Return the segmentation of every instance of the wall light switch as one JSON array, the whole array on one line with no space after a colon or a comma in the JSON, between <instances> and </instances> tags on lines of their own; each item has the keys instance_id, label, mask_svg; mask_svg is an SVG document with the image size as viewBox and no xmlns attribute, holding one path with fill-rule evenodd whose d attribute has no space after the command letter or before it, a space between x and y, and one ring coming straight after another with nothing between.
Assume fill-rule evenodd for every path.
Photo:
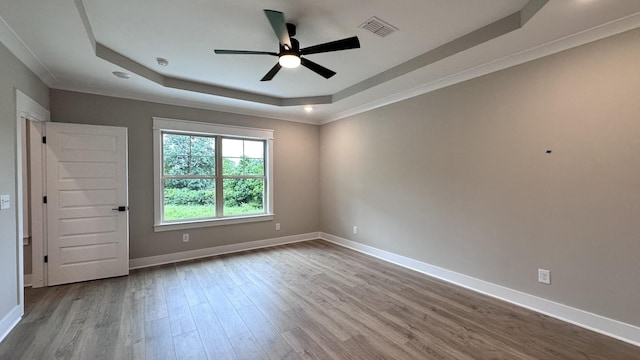
<instances>
[{"instance_id":1,"label":"wall light switch","mask_svg":"<svg viewBox=\"0 0 640 360\"><path fill-rule=\"evenodd\" d=\"M10 207L10 195L6 194L7 195L0 195L0 210L9 209Z\"/></svg>"}]
</instances>

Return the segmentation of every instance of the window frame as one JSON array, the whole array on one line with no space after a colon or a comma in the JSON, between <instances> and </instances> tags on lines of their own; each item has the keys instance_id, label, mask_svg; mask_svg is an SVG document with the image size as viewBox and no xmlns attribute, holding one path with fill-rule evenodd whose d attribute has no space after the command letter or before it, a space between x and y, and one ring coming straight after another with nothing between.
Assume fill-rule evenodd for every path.
<instances>
[{"instance_id":1,"label":"window frame","mask_svg":"<svg viewBox=\"0 0 640 360\"><path fill-rule=\"evenodd\" d=\"M225 125L156 117L153 117L153 151L154 181L154 232L234 224L238 224L273 220L274 216L273 207L273 130ZM163 141L162 136L163 132L188 135L216 137L216 177L224 178L221 169L222 162L218 169L218 152L222 158L222 148L218 146L223 138L230 138L252 140L260 140L265 142L264 160L265 164L264 187L264 213L249 215L219 217L222 204L216 201L216 218L211 218L164 222L162 214L164 197L163 176Z\"/></svg>"}]
</instances>

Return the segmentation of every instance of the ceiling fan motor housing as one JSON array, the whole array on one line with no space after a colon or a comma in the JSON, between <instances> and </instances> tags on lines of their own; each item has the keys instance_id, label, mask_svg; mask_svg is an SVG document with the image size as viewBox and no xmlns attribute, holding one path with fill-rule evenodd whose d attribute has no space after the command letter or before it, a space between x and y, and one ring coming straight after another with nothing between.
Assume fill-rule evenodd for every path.
<instances>
[{"instance_id":1,"label":"ceiling fan motor housing","mask_svg":"<svg viewBox=\"0 0 640 360\"><path fill-rule=\"evenodd\" d=\"M300 46L298 40L293 38L290 38L291 45L291 49L288 49L288 46L281 44L280 45L280 56L285 55L293 55L300 56Z\"/></svg>"},{"instance_id":2,"label":"ceiling fan motor housing","mask_svg":"<svg viewBox=\"0 0 640 360\"><path fill-rule=\"evenodd\" d=\"M291 23L286 23L287 30L290 37L292 37L296 36L296 25Z\"/></svg>"}]
</instances>

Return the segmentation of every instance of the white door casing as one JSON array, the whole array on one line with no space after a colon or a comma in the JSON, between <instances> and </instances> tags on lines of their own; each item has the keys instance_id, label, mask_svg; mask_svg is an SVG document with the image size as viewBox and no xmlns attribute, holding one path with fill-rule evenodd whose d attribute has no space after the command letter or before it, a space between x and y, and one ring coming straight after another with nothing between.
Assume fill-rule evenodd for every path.
<instances>
[{"instance_id":1,"label":"white door casing","mask_svg":"<svg viewBox=\"0 0 640 360\"><path fill-rule=\"evenodd\" d=\"M26 141L29 148L28 154L29 158L28 165L30 214L32 261L32 266L31 285L35 288L42 287L47 284L46 275L46 268L43 261L46 250L46 235L45 230L46 216L43 202L43 198L45 190L44 170L44 148L42 142L44 127L42 122L29 119L27 121L29 129Z\"/></svg>"},{"instance_id":2,"label":"white door casing","mask_svg":"<svg viewBox=\"0 0 640 360\"><path fill-rule=\"evenodd\" d=\"M127 129L118 127L59 123L46 123L46 191L48 278L48 285L52 285L127 275L129 258L127 175ZM118 211L118 207L124 207L124 211Z\"/></svg>"},{"instance_id":3,"label":"white door casing","mask_svg":"<svg viewBox=\"0 0 640 360\"><path fill-rule=\"evenodd\" d=\"M19 90L15 88L16 110L16 138L18 142L16 149L16 169L17 181L16 198L18 245L17 243L18 255L18 288L19 296L18 303L23 314L24 298L24 277L23 228L24 223L23 212L23 196L19 195L23 193L22 187L24 183L22 167L28 165L24 163L23 153L24 149L23 145L27 142L25 121L34 122L47 122L51 119L49 111L34 100ZM31 222L32 250L33 261L34 267L37 267L36 262L42 261L43 253L43 247L44 229L40 227L36 229L37 224ZM37 212L42 219L42 205L41 203L35 208L31 207L31 213ZM40 272L34 277L37 281L41 281L43 274L41 265Z\"/></svg>"}]
</instances>

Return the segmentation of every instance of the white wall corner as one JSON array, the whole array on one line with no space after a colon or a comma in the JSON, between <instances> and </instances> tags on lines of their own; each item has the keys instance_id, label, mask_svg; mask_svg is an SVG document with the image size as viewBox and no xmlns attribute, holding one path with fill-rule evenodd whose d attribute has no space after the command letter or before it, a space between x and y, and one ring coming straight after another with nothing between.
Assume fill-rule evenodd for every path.
<instances>
[{"instance_id":1,"label":"white wall corner","mask_svg":"<svg viewBox=\"0 0 640 360\"><path fill-rule=\"evenodd\" d=\"M0 320L0 343L18 323L21 319L23 314L21 306L15 306L11 311Z\"/></svg>"},{"instance_id":2,"label":"white wall corner","mask_svg":"<svg viewBox=\"0 0 640 360\"><path fill-rule=\"evenodd\" d=\"M640 327L625 323L596 314L585 311L509 288L482 280L413 259L333 235L321 232L319 237L324 240L389 262L442 280L489 296L581 327L640 347Z\"/></svg>"},{"instance_id":3,"label":"white wall corner","mask_svg":"<svg viewBox=\"0 0 640 360\"><path fill-rule=\"evenodd\" d=\"M187 251L162 255L140 258L130 259L130 269L137 269L179 262L220 255L281 245L292 243L314 240L320 239L320 232L309 233L268 239L240 243Z\"/></svg>"}]
</instances>

